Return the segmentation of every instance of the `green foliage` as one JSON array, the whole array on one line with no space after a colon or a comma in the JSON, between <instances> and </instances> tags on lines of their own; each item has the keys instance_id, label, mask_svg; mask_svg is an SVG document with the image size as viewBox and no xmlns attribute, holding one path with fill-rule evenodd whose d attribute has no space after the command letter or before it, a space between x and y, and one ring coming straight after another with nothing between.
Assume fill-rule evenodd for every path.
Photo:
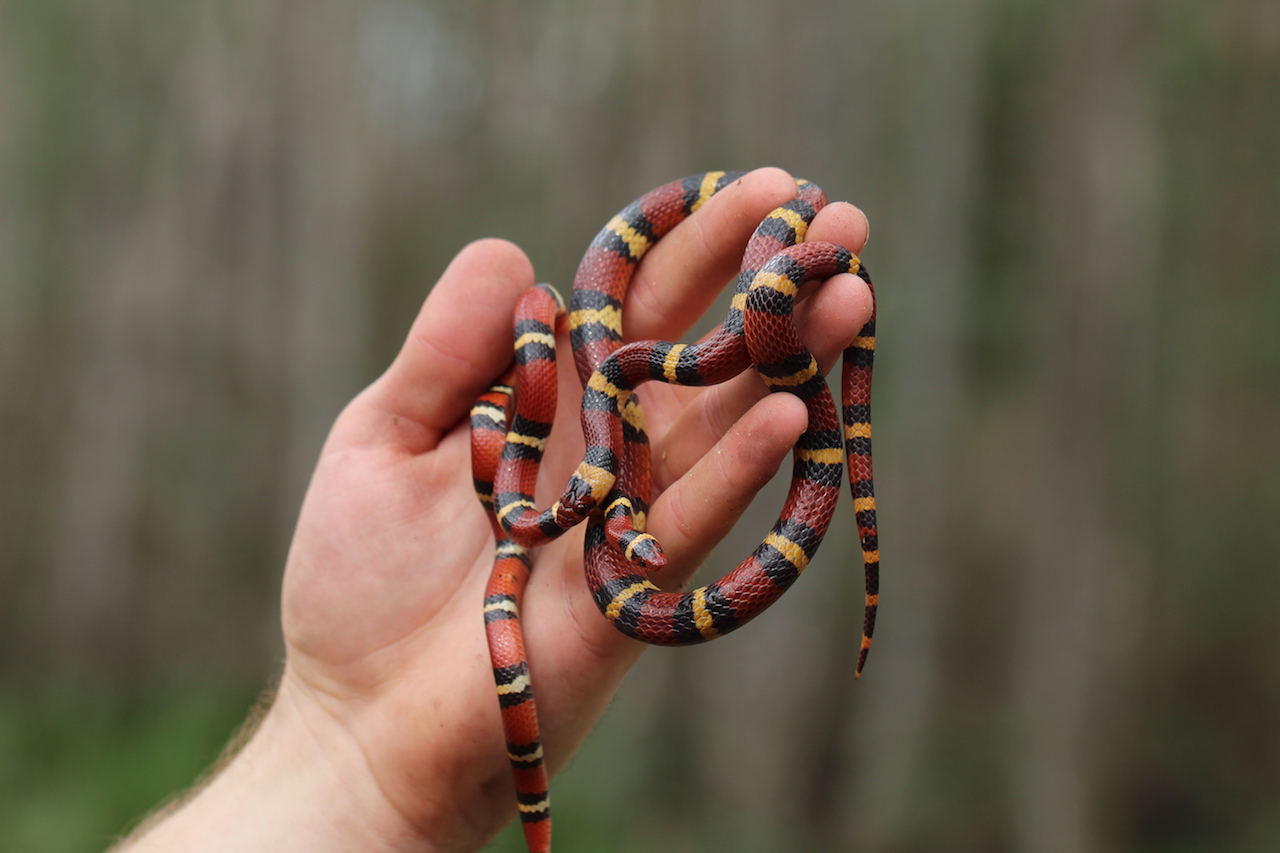
<instances>
[{"instance_id":1,"label":"green foliage","mask_svg":"<svg viewBox=\"0 0 1280 853\"><path fill-rule=\"evenodd\" d=\"M232 690L220 692L187 686L127 700L77 689L9 694L0 700L0 850L16 853L88 853L103 850L155 807L191 785L209 768L247 713L253 693Z\"/></svg>"}]
</instances>

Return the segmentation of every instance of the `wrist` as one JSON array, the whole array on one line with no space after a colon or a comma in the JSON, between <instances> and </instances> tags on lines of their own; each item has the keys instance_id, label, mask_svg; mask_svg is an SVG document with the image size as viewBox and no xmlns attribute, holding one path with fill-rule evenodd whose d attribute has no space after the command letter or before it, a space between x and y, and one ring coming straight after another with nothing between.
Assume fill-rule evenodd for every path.
<instances>
[{"instance_id":1,"label":"wrist","mask_svg":"<svg viewBox=\"0 0 1280 853\"><path fill-rule=\"evenodd\" d=\"M370 853L430 853L434 851L384 796L355 738L320 706L310 701L285 679L278 696L245 746L204 786L121 848L119 853L158 853L179 850L189 853L221 851L306 851L318 853L360 850Z\"/></svg>"}]
</instances>

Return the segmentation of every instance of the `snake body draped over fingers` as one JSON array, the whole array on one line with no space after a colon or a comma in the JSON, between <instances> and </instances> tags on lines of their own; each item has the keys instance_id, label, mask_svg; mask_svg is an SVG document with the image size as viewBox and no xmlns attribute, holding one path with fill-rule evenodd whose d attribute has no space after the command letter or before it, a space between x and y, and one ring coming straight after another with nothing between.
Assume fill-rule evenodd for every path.
<instances>
[{"instance_id":1,"label":"snake body draped over fingers","mask_svg":"<svg viewBox=\"0 0 1280 853\"><path fill-rule=\"evenodd\" d=\"M844 467L848 467L865 573L864 626L854 674L860 675L871 643L878 603L879 555L871 451L870 399L875 340L875 313L844 352L839 413L816 361L798 336L793 316L800 286L848 271L872 283L856 255L832 243L804 242L808 226L827 201L817 185L797 180L797 197L772 211L755 230L746 249L728 315L716 332L698 344L645 341L622 344L622 305L634 271L650 247L743 173L707 172L659 186L623 209L597 235L580 264L568 310L550 285L531 287L518 303L514 322L516 370L478 400L471 414L473 471L477 494L496 530L495 564L484 601L484 618L526 843L530 853L550 852L550 806L531 680L518 615L531 564L528 549L544 544L586 520L585 571L592 596L605 617L624 634L654 645L688 645L714 639L747 623L779 598L811 561L832 520ZM637 388L648 380L695 387L717 384L753 368L771 391L795 394L807 405L809 425L794 447L791 484L779 518L757 548L731 572L704 587L682 593L661 591L647 575L666 564L660 543L644 530L651 493L649 448ZM582 387L581 425L588 449L558 501L539 513L532 495L556 408L556 330L566 322Z\"/></svg>"}]
</instances>

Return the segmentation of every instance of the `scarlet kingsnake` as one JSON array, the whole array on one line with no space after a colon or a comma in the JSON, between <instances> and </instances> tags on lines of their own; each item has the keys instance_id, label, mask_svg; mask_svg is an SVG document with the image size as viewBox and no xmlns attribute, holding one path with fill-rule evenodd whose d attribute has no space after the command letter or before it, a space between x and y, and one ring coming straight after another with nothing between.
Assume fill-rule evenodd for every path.
<instances>
[{"instance_id":1,"label":"scarlet kingsnake","mask_svg":"<svg viewBox=\"0 0 1280 853\"><path fill-rule=\"evenodd\" d=\"M588 450L559 501L539 514L532 495L556 405L555 334L565 317L563 301L548 284L531 288L517 304L515 324L516 370L478 400L471 412L473 471L477 495L489 513L496 535L496 559L484 602L486 630L526 842L531 853L550 851L550 814L547 779L518 613L531 565L528 549L544 544L586 518L585 566L588 584L601 611L621 632L654 645L686 645L713 639L737 628L770 606L804 570L827 531L837 500L843 465L847 460L865 570L866 592L863 635L854 673L860 675L870 645L877 611L879 558L871 454L870 398L875 328L875 313L844 353L842 381L843 428L823 375L796 332L793 315L796 293L804 283L849 271L872 283L855 255L831 243L803 243L810 222L827 201L816 184L797 181L797 197L771 212L757 228L748 244L727 319L709 339L690 345L645 340L622 346L621 311L627 286L646 249L743 173L711 172L678 180L649 192L617 214L594 239L579 267L567 318L577 371L585 389L580 418ZM650 380L701 387L725 381L752 366L771 391L788 391L805 401L810 422L795 446L791 486L777 523L752 554L721 580L686 593L662 592L645 574L666 564L659 544L643 530L650 496L649 451L636 386Z\"/></svg>"}]
</instances>

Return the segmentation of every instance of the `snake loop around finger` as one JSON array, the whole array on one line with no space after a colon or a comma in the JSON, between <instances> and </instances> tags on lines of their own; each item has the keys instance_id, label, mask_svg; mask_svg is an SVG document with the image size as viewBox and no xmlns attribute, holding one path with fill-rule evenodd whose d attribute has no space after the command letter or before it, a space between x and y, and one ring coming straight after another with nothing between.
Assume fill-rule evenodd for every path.
<instances>
[{"instance_id":1,"label":"snake loop around finger","mask_svg":"<svg viewBox=\"0 0 1280 853\"><path fill-rule=\"evenodd\" d=\"M818 186L798 180L796 197L767 215L750 238L725 322L698 345L651 341L623 345L622 312L628 284L646 251L741 173L711 172L678 180L647 193L613 217L588 248L575 279L567 320L576 369L584 388L580 418L587 450L559 500L540 512L532 499L555 408L555 334L565 310L552 288L540 284L522 298L515 323L516 387L496 386L472 411L473 469L478 497L490 512L496 540L495 565L485 600L485 624L526 841L531 853L550 851L550 810L529 662L525 656L519 614L530 565L528 552L586 520L584 563L588 586L604 617L625 634L652 644L683 645L708 641L740 627L774 602L806 568L830 526L845 465L849 471L866 585L862 638L853 671L860 675L871 643L879 599L879 551L871 457L870 395L875 343L875 313L844 353L839 411L816 364L794 328L796 294L805 283L850 271L872 283L857 257L837 245L805 242L809 224L827 202ZM776 523L751 555L721 579L686 593L662 591L648 576L666 562L659 544L645 529L650 497L650 454L637 387L648 381L707 386L752 368L771 391L794 393L805 402L810 422L794 448L791 486Z\"/></svg>"}]
</instances>

